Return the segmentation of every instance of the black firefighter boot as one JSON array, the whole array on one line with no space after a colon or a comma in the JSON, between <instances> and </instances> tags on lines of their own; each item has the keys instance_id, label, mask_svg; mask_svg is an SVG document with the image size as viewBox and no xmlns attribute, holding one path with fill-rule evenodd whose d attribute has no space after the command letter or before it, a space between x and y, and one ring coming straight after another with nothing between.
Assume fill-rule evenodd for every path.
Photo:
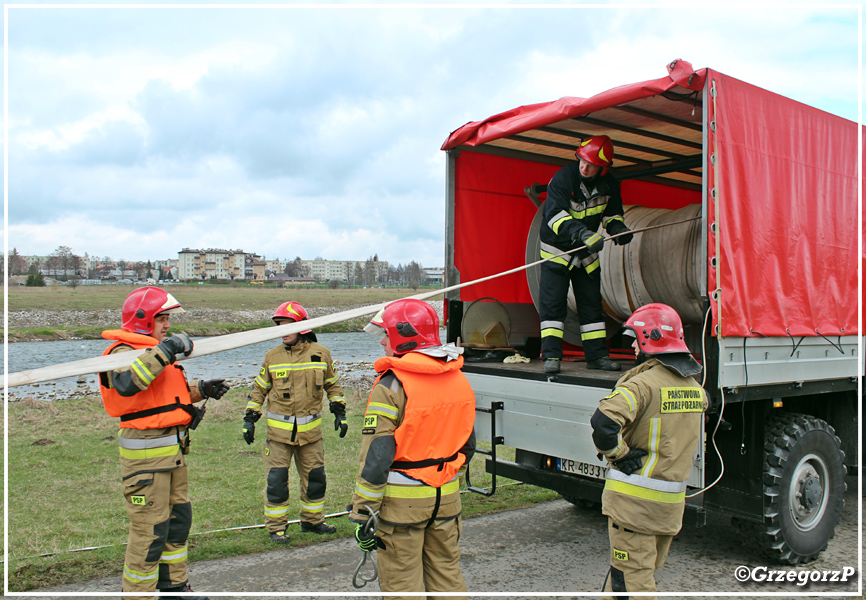
<instances>
[{"instance_id":1,"label":"black firefighter boot","mask_svg":"<svg viewBox=\"0 0 866 600\"><path fill-rule=\"evenodd\" d=\"M157 596L158 600L209 600L207 596L189 595L193 593L193 591L190 587L188 582L182 585L168 588L164 588L157 590L162 594L174 594L172 593L182 594L177 596L169 595L163 595Z\"/></svg>"},{"instance_id":2,"label":"black firefighter boot","mask_svg":"<svg viewBox=\"0 0 866 600\"><path fill-rule=\"evenodd\" d=\"M600 358L586 362L586 363L588 369L609 371L620 371L621 367L619 363L611 360L609 356L602 356Z\"/></svg>"}]
</instances>

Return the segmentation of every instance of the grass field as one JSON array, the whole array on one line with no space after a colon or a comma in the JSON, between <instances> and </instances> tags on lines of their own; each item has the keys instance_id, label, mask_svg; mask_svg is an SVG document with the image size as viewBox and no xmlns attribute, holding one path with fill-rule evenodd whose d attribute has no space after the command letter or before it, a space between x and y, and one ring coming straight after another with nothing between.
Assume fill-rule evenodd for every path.
<instances>
[{"instance_id":1,"label":"grass field","mask_svg":"<svg viewBox=\"0 0 866 600\"><path fill-rule=\"evenodd\" d=\"M240 284L234 285L204 285L188 284L165 286L166 290L173 294L185 308L197 309L202 308L237 310L254 310L273 309L288 299L294 300L309 308L324 306L345 306L357 304L374 304L416 294L411 288L347 288L327 289L315 288L283 289ZM137 287L127 285L101 285L97 286L54 286L40 287L8 286L9 311L36 310L94 310L119 309L127 295Z\"/></svg>"},{"instance_id":2,"label":"grass field","mask_svg":"<svg viewBox=\"0 0 866 600\"><path fill-rule=\"evenodd\" d=\"M119 590L127 523L119 476L116 420L107 416L98 397L53 402L25 401L8 405L9 590L24 591L117 574ZM189 557L194 561L266 551L275 548L262 528L216 531L262 524L264 469L260 455L265 427L258 427L255 445L246 446L239 433L246 400L246 390L234 390L218 401L209 400L206 419L192 435L192 452L188 455L191 493L194 513ZM326 471L328 478L326 514L342 512L350 498L358 467L361 421L366 401L366 391L346 389L350 433L342 440L333 432L332 420L325 418ZM464 514L472 515L527 506L556 497L555 493L528 485L501 486L491 498L471 493L464 494ZM298 525L290 526L289 534L293 545L304 545L327 539L350 536L355 528L344 516L328 519L339 529L335 535L322 537L300 533ZM489 477L483 471L484 456L478 455L470 466L473 485L489 485ZM290 471L291 519L297 518L297 475ZM80 552L69 551L98 546L108 547ZM501 455L509 459L507 448Z\"/></svg>"},{"instance_id":3,"label":"grass field","mask_svg":"<svg viewBox=\"0 0 866 600\"><path fill-rule=\"evenodd\" d=\"M186 284L169 286L165 288L177 298L186 310L211 309L237 311L273 310L282 303L290 299L298 302L308 309L321 307L344 308L380 303L419 293L409 288L341 288L333 289L311 288L283 289L239 283L235 285L208 285ZM119 310L128 294L136 288L128 285L30 287L14 286L8 287L9 311L22 311L94 311ZM68 322L55 318L50 325L41 321L33 322L27 327L9 327L9 341L75 339L98 339L106 325L76 322L77 318L70 318ZM205 316L189 314L179 315L172 321L172 332L182 331L194 336L211 336L239 332L271 325L270 319L254 322L227 319L222 315L210 314ZM360 331L369 321L367 317L338 323L317 329L321 333ZM435 288L418 288L427 292Z\"/></svg>"}]
</instances>

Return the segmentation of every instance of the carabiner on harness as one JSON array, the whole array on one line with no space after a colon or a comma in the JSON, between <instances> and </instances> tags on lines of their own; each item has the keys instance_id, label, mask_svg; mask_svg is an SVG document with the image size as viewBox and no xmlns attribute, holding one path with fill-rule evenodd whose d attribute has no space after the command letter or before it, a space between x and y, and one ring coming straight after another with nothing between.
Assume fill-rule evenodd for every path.
<instances>
[{"instance_id":1,"label":"carabiner on harness","mask_svg":"<svg viewBox=\"0 0 866 600\"><path fill-rule=\"evenodd\" d=\"M352 584L354 588L359 589L365 587L367 583L377 580L378 576L378 570L376 560L371 556L371 552L362 551L363 555L356 568L352 580ZM373 533L378 529L378 511L374 512L366 505L364 507L371 514L362 528L366 536ZM368 559L369 556L371 560L372 573L369 577L361 575L361 571L364 567Z\"/></svg>"}]
</instances>

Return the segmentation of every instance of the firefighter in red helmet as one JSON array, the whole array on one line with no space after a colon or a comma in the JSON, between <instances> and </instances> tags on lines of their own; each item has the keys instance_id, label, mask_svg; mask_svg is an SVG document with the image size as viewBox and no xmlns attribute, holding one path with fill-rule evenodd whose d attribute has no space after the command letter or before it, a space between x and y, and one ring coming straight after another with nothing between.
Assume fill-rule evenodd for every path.
<instances>
[{"instance_id":1,"label":"firefighter in red helmet","mask_svg":"<svg viewBox=\"0 0 866 600\"><path fill-rule=\"evenodd\" d=\"M707 395L694 378L702 371L685 344L683 328L679 315L670 306L654 303L638 308L623 325L626 330L635 336L634 346L639 365L621 376L612 392L601 401L591 420L593 443L610 464L602 497L603 514L607 515L610 544L610 568L603 587L603 592L656 592L654 573L663 566L673 537L682 526L686 486L701 433L703 414L707 407Z\"/></svg>"},{"instance_id":2,"label":"firefighter in red helmet","mask_svg":"<svg viewBox=\"0 0 866 600\"><path fill-rule=\"evenodd\" d=\"M613 144L608 136L600 135L584 139L575 152L578 162L565 166L554 175L547 187L547 197L542 206L543 217L540 229L540 257L551 259L541 264L539 313L544 367L546 373L559 373L563 354L562 340L567 311L568 287L572 286L577 307L582 344L588 368L610 371L620 371L620 365L609 358L602 304L599 254L605 242L597 230L601 224L610 235L624 234L614 240L620 245L629 243L633 237L623 219L623 209L619 183L609 172L614 156ZM555 256L561 253L580 246L586 246L574 255Z\"/></svg>"},{"instance_id":3,"label":"firefighter in red helmet","mask_svg":"<svg viewBox=\"0 0 866 600\"><path fill-rule=\"evenodd\" d=\"M189 450L189 430L196 428L205 411L193 404L205 398L219 398L229 389L223 379L187 382L183 369L176 365L177 355L189 356L193 348L193 341L183 332L167 338L171 315L185 311L173 296L160 288L144 287L131 292L122 306L122 329L102 331L102 337L114 342L105 350L104 355L133 350L145 350L128 367L99 374L100 390L105 408L109 415L121 418L119 439L121 474L130 524L122 578L122 591L184 593L190 592L187 574L187 541L192 515L185 455Z\"/></svg>"},{"instance_id":4,"label":"firefighter in red helmet","mask_svg":"<svg viewBox=\"0 0 866 600\"><path fill-rule=\"evenodd\" d=\"M255 424L263 414L263 407L267 402L267 435L263 452L267 474L264 496L264 511L267 530L272 540L278 543L286 543L289 505L288 471L293 459L299 476L301 531L319 534L333 534L337 528L326 523L324 516L326 485L323 436L321 427L323 401L328 398L330 411L335 417L335 430L339 430L341 439L347 432L345 401L329 349L318 343L315 333L308 329L282 336L282 344L267 352L248 399L242 432L246 444L254 443ZM282 303L275 311L272 318L276 325L308 320L307 310L295 301Z\"/></svg>"},{"instance_id":5,"label":"firefighter in red helmet","mask_svg":"<svg viewBox=\"0 0 866 600\"><path fill-rule=\"evenodd\" d=\"M474 394L461 370L463 364L462 349L440 343L438 315L429 304L414 298L391 302L364 330L381 334L385 357L378 359L374 366L379 375L372 389L367 405L362 432L361 467L356 481L349 518L357 524L355 537L364 552L376 549L380 590L391 593L426 592L467 592L460 566L459 538L462 526L459 480L475 450L474 420L475 412ZM370 532L363 527L372 512L378 514L378 531Z\"/></svg>"}]
</instances>

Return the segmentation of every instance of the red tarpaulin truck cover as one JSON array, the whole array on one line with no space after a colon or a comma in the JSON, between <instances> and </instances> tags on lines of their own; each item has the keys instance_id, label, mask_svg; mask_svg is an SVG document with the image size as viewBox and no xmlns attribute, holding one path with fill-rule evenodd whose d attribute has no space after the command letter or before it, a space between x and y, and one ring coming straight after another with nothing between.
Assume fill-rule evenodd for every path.
<instances>
[{"instance_id":1,"label":"red tarpaulin truck cover","mask_svg":"<svg viewBox=\"0 0 866 600\"><path fill-rule=\"evenodd\" d=\"M705 160L704 176L707 192L707 274L714 323L723 336L834 336L858 334L858 255L858 129L857 124L709 69L694 70L685 60L668 64L669 76L660 79L618 87L586 99L568 97L552 102L520 107L462 127L448 137L441 149L478 146L494 140L682 87L691 90L703 90L709 122L715 121L715 129L705 125L707 144L703 154L714 156L714 161ZM495 239L479 240L472 232L461 234L461 202L495 201L488 195L472 194L479 188L466 178L506 181L516 176L519 159L474 155L485 167L476 173L461 173L460 166L468 166L472 153L464 153L457 162L454 256L463 281L515 267L524 257L519 242L514 252L496 254L492 248L502 246L502 234L488 219L519 220L525 234L535 208L530 205L503 212L500 207L487 212L487 232L499 232ZM525 280L513 275L506 277L513 289L503 301L531 302ZM535 173L536 181L546 182L559 166L538 164L524 168ZM509 188L512 195L534 179L522 179ZM493 255L511 264L490 264ZM472 215L463 210L463 219Z\"/></svg>"}]
</instances>

